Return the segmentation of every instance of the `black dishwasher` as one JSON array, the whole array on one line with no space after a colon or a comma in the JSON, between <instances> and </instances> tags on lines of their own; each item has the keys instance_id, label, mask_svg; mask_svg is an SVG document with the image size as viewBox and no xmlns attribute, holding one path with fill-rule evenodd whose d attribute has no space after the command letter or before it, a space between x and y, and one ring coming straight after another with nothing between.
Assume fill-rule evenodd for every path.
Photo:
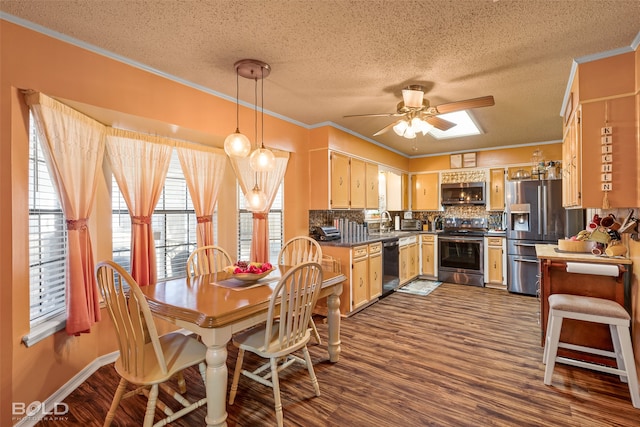
<instances>
[{"instance_id":1,"label":"black dishwasher","mask_svg":"<svg viewBox=\"0 0 640 427\"><path fill-rule=\"evenodd\" d=\"M382 296L385 296L393 292L399 285L399 243L398 239L389 240L383 241L383 269L382 292Z\"/></svg>"}]
</instances>

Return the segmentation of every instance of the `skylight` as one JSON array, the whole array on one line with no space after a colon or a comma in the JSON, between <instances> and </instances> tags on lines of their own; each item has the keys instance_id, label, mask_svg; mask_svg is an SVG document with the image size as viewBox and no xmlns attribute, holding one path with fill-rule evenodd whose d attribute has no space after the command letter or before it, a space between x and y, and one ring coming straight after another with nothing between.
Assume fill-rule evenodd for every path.
<instances>
[{"instance_id":1,"label":"skylight","mask_svg":"<svg viewBox=\"0 0 640 427\"><path fill-rule=\"evenodd\" d=\"M438 115L438 117L457 124L457 125L446 131L442 131L436 128L430 129L429 134L437 139L447 139L475 135L483 133L476 124L469 113L465 110Z\"/></svg>"}]
</instances>

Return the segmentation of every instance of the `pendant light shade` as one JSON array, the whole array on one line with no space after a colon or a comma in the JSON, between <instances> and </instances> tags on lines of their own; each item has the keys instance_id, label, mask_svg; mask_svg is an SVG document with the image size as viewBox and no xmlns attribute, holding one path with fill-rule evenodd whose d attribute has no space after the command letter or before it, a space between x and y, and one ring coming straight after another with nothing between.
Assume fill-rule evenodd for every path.
<instances>
[{"instance_id":1,"label":"pendant light shade","mask_svg":"<svg viewBox=\"0 0 640 427\"><path fill-rule=\"evenodd\" d=\"M249 139L236 128L236 131L225 138L224 147L225 152L228 156L241 158L245 157L250 154L251 148L251 144Z\"/></svg>"},{"instance_id":2,"label":"pendant light shade","mask_svg":"<svg viewBox=\"0 0 640 427\"><path fill-rule=\"evenodd\" d=\"M251 152L251 143L249 139L239 131L239 63L235 63L236 75L236 131L226 137L224 143L224 149L226 154L231 157L244 158Z\"/></svg>"},{"instance_id":3,"label":"pendant light shade","mask_svg":"<svg viewBox=\"0 0 640 427\"><path fill-rule=\"evenodd\" d=\"M265 193L262 191L256 183L253 189L248 195L248 200L249 206L251 211L257 212L262 211L265 209L267 202Z\"/></svg>"},{"instance_id":4,"label":"pendant light shade","mask_svg":"<svg viewBox=\"0 0 640 427\"><path fill-rule=\"evenodd\" d=\"M263 147L255 150L251 153L250 160L250 166L254 171L259 172L265 172L269 171L273 169L275 165L275 157L273 153L269 150Z\"/></svg>"}]
</instances>

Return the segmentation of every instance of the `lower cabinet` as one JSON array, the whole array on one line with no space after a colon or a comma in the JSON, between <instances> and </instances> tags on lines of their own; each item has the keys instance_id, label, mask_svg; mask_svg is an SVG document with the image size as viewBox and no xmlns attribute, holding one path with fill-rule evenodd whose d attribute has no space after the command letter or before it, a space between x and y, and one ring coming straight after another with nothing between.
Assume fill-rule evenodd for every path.
<instances>
[{"instance_id":1,"label":"lower cabinet","mask_svg":"<svg viewBox=\"0 0 640 427\"><path fill-rule=\"evenodd\" d=\"M503 237L497 237L489 236L484 238L484 250L485 254L484 271L484 279L486 287L490 287L502 289L507 289L506 276L506 239Z\"/></svg>"},{"instance_id":2,"label":"lower cabinet","mask_svg":"<svg viewBox=\"0 0 640 427\"><path fill-rule=\"evenodd\" d=\"M369 258L368 262L369 270L369 301L382 295L383 266L382 259L382 242L377 242L369 245Z\"/></svg>"},{"instance_id":3,"label":"lower cabinet","mask_svg":"<svg viewBox=\"0 0 640 427\"><path fill-rule=\"evenodd\" d=\"M400 285L404 284L417 277L419 273L419 256L417 240L417 236L412 236L410 237L404 237L399 239L399 281Z\"/></svg>"},{"instance_id":4,"label":"lower cabinet","mask_svg":"<svg viewBox=\"0 0 640 427\"><path fill-rule=\"evenodd\" d=\"M421 265L421 269L420 274L426 278L437 280L437 274L438 276L437 268L438 264L437 259L437 235L433 234L421 234L420 237Z\"/></svg>"},{"instance_id":5,"label":"lower cabinet","mask_svg":"<svg viewBox=\"0 0 640 427\"><path fill-rule=\"evenodd\" d=\"M342 273L348 278L343 285L343 292L340 298L340 311L342 315L350 315L376 301L382 293L382 241L351 247L345 247L322 245L322 253L339 259ZM323 312L326 306L326 299L318 302L318 312Z\"/></svg>"}]
</instances>

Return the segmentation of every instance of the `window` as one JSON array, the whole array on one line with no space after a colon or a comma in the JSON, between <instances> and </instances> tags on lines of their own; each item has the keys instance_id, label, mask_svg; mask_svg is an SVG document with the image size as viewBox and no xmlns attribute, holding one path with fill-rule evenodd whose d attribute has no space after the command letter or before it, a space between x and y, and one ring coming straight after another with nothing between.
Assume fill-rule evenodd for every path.
<instances>
[{"instance_id":1,"label":"window","mask_svg":"<svg viewBox=\"0 0 640 427\"><path fill-rule=\"evenodd\" d=\"M196 217L183 173L180 164L177 153L174 149L161 196L152 216L152 226L156 248L157 276L159 280L167 278L186 276L186 262L189 255L197 246L196 229ZM128 209L120 191L114 191L118 188L114 177L112 180L113 196L112 201L113 259L130 272L131 221ZM216 217L214 214L214 232Z\"/></svg>"},{"instance_id":2,"label":"window","mask_svg":"<svg viewBox=\"0 0 640 427\"><path fill-rule=\"evenodd\" d=\"M66 242L67 238L65 217L61 209L55 189L51 180L35 127L34 119L30 116L29 136L29 230L30 324L31 328L60 316L65 317Z\"/></svg>"},{"instance_id":3,"label":"window","mask_svg":"<svg viewBox=\"0 0 640 427\"><path fill-rule=\"evenodd\" d=\"M270 250L269 257L270 261L276 260L283 243L283 185L280 184L274 201L268 214L269 228L269 246ZM238 260L250 260L250 246L251 248L253 222L252 217L252 212L246 209L246 200L239 185L238 186L239 223L238 252Z\"/></svg>"}]
</instances>

